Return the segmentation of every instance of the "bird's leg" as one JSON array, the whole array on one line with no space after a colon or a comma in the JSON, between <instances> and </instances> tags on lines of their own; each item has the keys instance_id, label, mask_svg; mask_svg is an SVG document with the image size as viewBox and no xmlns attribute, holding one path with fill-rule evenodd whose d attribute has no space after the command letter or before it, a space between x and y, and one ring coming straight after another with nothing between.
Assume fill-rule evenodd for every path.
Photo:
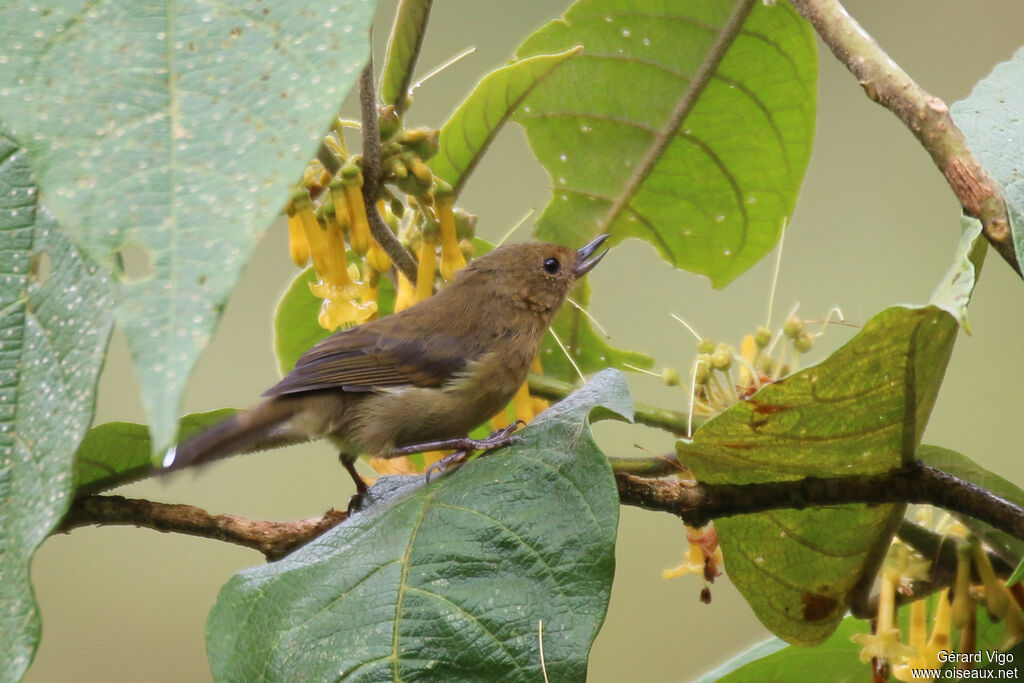
<instances>
[{"instance_id":1,"label":"bird's leg","mask_svg":"<svg viewBox=\"0 0 1024 683\"><path fill-rule=\"evenodd\" d=\"M487 450L522 441L522 437L514 436L513 432L521 425L525 425L524 421L518 420L505 428L495 431L484 439L477 440L465 437L415 444L396 449L384 457L388 458L402 456L425 451L447 450L464 451L468 453L475 450Z\"/></svg>"},{"instance_id":2,"label":"bird's leg","mask_svg":"<svg viewBox=\"0 0 1024 683\"><path fill-rule=\"evenodd\" d=\"M350 499L348 506L348 511L350 515L355 508L359 506L368 490L366 483L355 469L355 459L343 451L339 453L339 460L351 477L356 486L356 492Z\"/></svg>"}]
</instances>

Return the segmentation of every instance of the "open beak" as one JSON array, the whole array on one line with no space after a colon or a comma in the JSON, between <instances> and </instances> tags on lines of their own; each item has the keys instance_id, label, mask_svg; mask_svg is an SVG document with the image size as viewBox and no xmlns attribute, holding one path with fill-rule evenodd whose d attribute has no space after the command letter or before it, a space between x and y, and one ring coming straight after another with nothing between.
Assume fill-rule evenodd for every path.
<instances>
[{"instance_id":1,"label":"open beak","mask_svg":"<svg viewBox=\"0 0 1024 683\"><path fill-rule=\"evenodd\" d=\"M603 251L595 257L591 257L611 235L604 233L577 251L577 259L573 269L576 276L581 277L596 266L608 252L608 250Z\"/></svg>"}]
</instances>

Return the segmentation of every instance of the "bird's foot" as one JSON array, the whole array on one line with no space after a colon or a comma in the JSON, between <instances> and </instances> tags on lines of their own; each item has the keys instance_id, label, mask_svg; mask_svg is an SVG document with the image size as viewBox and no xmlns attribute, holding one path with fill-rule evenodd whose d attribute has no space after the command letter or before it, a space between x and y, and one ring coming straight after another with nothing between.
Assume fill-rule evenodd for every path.
<instances>
[{"instance_id":1,"label":"bird's foot","mask_svg":"<svg viewBox=\"0 0 1024 683\"><path fill-rule=\"evenodd\" d=\"M457 468L464 463L471 451L462 450L456 451L433 463L425 469L425 480L428 485L433 474L441 475Z\"/></svg>"},{"instance_id":2,"label":"bird's foot","mask_svg":"<svg viewBox=\"0 0 1024 683\"><path fill-rule=\"evenodd\" d=\"M473 439L465 437L436 441L405 446L394 450L387 457L397 457L425 451L450 450L471 452L477 450L489 450L513 443L522 442L522 438L513 434L518 427L526 423L518 419L517 421L502 429L495 431L484 439Z\"/></svg>"}]
</instances>

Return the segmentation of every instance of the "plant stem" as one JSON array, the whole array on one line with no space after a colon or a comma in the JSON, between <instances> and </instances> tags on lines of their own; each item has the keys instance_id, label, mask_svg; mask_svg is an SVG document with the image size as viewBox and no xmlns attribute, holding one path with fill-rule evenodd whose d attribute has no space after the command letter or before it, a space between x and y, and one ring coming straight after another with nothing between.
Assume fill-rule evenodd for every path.
<instances>
[{"instance_id":1,"label":"plant stem","mask_svg":"<svg viewBox=\"0 0 1024 683\"><path fill-rule=\"evenodd\" d=\"M907 466L881 474L825 478L809 477L801 480L744 484L715 484L646 479L627 474L616 474L621 501L625 504L673 513L691 526L699 527L716 518L784 508L796 509L853 503L925 503L976 518L1024 540L1024 509L978 486L915 460Z\"/></svg>"},{"instance_id":2,"label":"plant stem","mask_svg":"<svg viewBox=\"0 0 1024 683\"><path fill-rule=\"evenodd\" d=\"M396 268L401 271L410 282L415 282L417 268L415 260L410 253L399 241L397 237L385 223L377 208L377 202L380 192L380 165L381 147L378 123L378 112L373 79L373 65L371 57L358 80L362 122L363 180L362 192L369 225L373 237L391 259Z\"/></svg>"},{"instance_id":3,"label":"plant stem","mask_svg":"<svg viewBox=\"0 0 1024 683\"><path fill-rule=\"evenodd\" d=\"M687 433L688 414L639 402L634 405L634 419L637 423L666 430L678 436L685 437ZM531 393L539 397L552 400L558 400L564 398L577 389L574 385L549 376L531 373L528 379L528 385ZM703 423L703 419L695 415L693 423L695 427Z\"/></svg>"}]
</instances>

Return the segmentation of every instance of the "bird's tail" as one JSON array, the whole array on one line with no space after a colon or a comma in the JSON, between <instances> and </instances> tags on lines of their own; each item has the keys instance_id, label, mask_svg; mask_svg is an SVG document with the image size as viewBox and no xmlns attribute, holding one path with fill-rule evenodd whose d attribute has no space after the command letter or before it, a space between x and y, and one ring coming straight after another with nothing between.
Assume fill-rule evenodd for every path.
<instances>
[{"instance_id":1,"label":"bird's tail","mask_svg":"<svg viewBox=\"0 0 1024 683\"><path fill-rule=\"evenodd\" d=\"M164 457L163 466L165 471L176 470L239 454L246 453L308 440L309 436L287 428L287 423L301 411L301 402L285 398L267 400L248 410L242 411L192 438L170 449Z\"/></svg>"}]
</instances>

